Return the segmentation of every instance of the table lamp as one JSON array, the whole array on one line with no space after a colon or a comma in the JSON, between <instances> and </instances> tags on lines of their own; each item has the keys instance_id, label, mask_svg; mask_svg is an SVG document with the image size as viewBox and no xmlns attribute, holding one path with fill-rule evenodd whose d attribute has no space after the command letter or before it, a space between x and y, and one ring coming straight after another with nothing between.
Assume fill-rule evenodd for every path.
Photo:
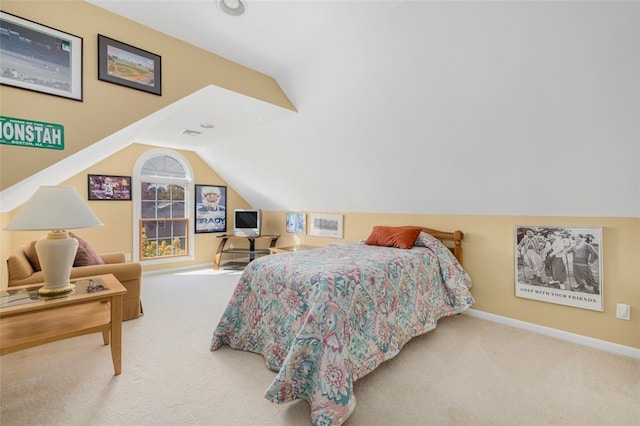
<instances>
[{"instance_id":1,"label":"table lamp","mask_svg":"<svg viewBox=\"0 0 640 426\"><path fill-rule=\"evenodd\" d=\"M12 231L27 231L46 230L50 231L45 238L38 241L35 246L36 251L44 276L45 283L43 287L38 290L41 295L56 295L74 290L74 285L70 283L70 275L79 242L70 236L66 230L71 229L94 227L104 225L92 211L73 187L61 186L42 186L35 193L24 205L20 211L14 216L5 229Z\"/></svg>"}]
</instances>

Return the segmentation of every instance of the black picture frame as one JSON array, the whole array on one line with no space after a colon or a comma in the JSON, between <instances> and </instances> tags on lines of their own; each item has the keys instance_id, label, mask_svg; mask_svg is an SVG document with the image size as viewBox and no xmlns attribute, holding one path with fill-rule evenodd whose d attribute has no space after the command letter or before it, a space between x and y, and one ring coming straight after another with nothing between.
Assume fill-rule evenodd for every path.
<instances>
[{"instance_id":1,"label":"black picture frame","mask_svg":"<svg viewBox=\"0 0 640 426\"><path fill-rule=\"evenodd\" d=\"M98 79L119 85L161 96L161 56L102 35L98 33Z\"/></svg>"},{"instance_id":2,"label":"black picture frame","mask_svg":"<svg viewBox=\"0 0 640 426\"><path fill-rule=\"evenodd\" d=\"M196 234L203 233L227 232L227 211L226 207L227 195L227 186L211 185L195 184L194 223L194 231ZM214 196L205 200L206 194L216 194L220 194L217 198Z\"/></svg>"},{"instance_id":3,"label":"black picture frame","mask_svg":"<svg viewBox=\"0 0 640 426\"><path fill-rule=\"evenodd\" d=\"M0 27L2 34L2 42L0 50L0 84L83 102L83 39L75 35L10 14L0 10Z\"/></svg>"},{"instance_id":4,"label":"black picture frame","mask_svg":"<svg viewBox=\"0 0 640 426\"><path fill-rule=\"evenodd\" d=\"M131 176L107 175L88 174L87 182L88 192L88 201L132 201Z\"/></svg>"}]
</instances>

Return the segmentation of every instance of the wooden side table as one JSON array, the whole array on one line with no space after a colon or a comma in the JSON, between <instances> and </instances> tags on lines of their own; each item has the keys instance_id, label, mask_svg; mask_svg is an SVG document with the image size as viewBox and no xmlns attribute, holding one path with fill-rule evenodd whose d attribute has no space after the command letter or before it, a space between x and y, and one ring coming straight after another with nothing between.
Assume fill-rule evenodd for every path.
<instances>
[{"instance_id":1,"label":"wooden side table","mask_svg":"<svg viewBox=\"0 0 640 426\"><path fill-rule=\"evenodd\" d=\"M37 289L43 285L30 285L10 287L0 293L0 355L6 354L64 339L98 332L102 332L104 345L110 344L115 376L121 374L122 316L122 297L127 291L112 274L74 279L75 290L69 294L46 298L39 297ZM93 291L90 287L92 280L95 285L103 285L105 289Z\"/></svg>"}]
</instances>

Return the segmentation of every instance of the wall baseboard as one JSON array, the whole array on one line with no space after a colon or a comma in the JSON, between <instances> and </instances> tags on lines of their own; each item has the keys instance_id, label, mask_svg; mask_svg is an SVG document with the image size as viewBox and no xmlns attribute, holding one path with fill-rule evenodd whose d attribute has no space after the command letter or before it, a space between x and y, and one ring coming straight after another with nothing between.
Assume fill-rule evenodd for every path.
<instances>
[{"instance_id":1,"label":"wall baseboard","mask_svg":"<svg viewBox=\"0 0 640 426\"><path fill-rule=\"evenodd\" d=\"M146 276L150 276L168 274L177 273L194 270L205 269L213 269L213 263L212 262L208 263L202 264L183 266L185 267L177 267L147 271L142 272L143 277Z\"/></svg>"},{"instance_id":2,"label":"wall baseboard","mask_svg":"<svg viewBox=\"0 0 640 426\"><path fill-rule=\"evenodd\" d=\"M202 264L191 265L180 267L176 267L147 271L143 271L143 276L149 276L165 274L178 273L188 271L203 269L213 269L213 262L210 262ZM245 258L240 258L229 260L230 261L221 262L220 267L220 272L238 272L238 269L224 269L225 263L233 261L244 262L249 262L249 257Z\"/></svg>"},{"instance_id":3,"label":"wall baseboard","mask_svg":"<svg viewBox=\"0 0 640 426\"><path fill-rule=\"evenodd\" d=\"M640 349L614 343L593 338L547 327L510 318L480 311L472 309L470 309L462 313L470 316L494 322L529 331L566 341L577 344L640 360Z\"/></svg>"},{"instance_id":4,"label":"wall baseboard","mask_svg":"<svg viewBox=\"0 0 640 426\"><path fill-rule=\"evenodd\" d=\"M635 348L589 337L518 320L498 315L472 309L463 312L463 314L498 323L516 328L533 332L573 343L640 360L640 349ZM211 262L206 264L193 265L177 268L165 269L143 272L143 276L148 276L162 274L177 273L200 269L212 269L213 265Z\"/></svg>"}]
</instances>

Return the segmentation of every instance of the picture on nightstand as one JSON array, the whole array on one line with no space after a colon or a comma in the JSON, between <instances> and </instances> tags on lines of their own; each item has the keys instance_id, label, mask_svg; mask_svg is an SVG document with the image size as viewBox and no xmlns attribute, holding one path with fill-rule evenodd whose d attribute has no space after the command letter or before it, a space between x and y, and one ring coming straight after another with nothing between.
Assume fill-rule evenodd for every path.
<instances>
[{"instance_id":1,"label":"picture on nightstand","mask_svg":"<svg viewBox=\"0 0 640 426\"><path fill-rule=\"evenodd\" d=\"M286 231L291 233L306 234L306 214L302 213L287 213L286 218Z\"/></svg>"}]
</instances>

